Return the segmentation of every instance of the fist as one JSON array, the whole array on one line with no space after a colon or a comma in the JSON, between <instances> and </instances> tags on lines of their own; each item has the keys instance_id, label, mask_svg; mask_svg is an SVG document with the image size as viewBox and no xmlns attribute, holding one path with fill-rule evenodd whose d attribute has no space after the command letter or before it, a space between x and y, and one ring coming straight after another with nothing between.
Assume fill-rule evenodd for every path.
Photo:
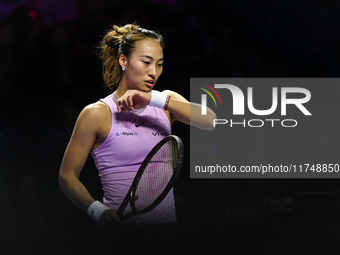
<instances>
[{"instance_id":1,"label":"fist","mask_svg":"<svg viewBox=\"0 0 340 255\"><path fill-rule=\"evenodd\" d=\"M118 226L121 222L121 221L119 217L116 213L116 211L110 210L105 210L101 215L98 222L98 227L101 229L107 229L105 230L113 229Z\"/></svg>"}]
</instances>

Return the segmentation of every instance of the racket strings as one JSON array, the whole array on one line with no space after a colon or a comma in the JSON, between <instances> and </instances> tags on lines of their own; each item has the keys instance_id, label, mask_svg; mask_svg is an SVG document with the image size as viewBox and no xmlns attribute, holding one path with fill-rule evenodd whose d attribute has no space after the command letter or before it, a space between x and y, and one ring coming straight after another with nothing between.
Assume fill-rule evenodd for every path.
<instances>
[{"instance_id":1,"label":"racket strings","mask_svg":"<svg viewBox=\"0 0 340 255\"><path fill-rule=\"evenodd\" d=\"M144 172L139 181L138 185L136 189L135 197L133 202L136 210L141 210L149 206L159 197L166 187L172 177L177 165L178 153L176 143L170 140L166 143L153 155L144 171Z\"/></svg>"}]
</instances>

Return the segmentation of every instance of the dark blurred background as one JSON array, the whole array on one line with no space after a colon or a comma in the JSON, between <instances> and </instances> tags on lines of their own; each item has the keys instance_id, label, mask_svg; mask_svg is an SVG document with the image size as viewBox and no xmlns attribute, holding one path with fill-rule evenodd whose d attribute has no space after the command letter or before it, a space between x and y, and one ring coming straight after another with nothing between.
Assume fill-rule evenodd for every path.
<instances>
[{"instance_id":1,"label":"dark blurred background","mask_svg":"<svg viewBox=\"0 0 340 255\"><path fill-rule=\"evenodd\" d=\"M120 25L129 22L136 22L143 27L159 30L166 40L164 71L157 85L157 90L172 89L189 99L189 87L190 77L338 77L340 64L340 2L333 0L287 0L283 1L219 0L199 0L195 1L173 0L120 1L104 0L0 0L0 7L0 244L0 254L85 254L96 227L86 214L74 206L59 189L57 180L60 163L77 116L83 107L107 95L109 91L103 87L101 64L96 54L98 44L105 31L114 24ZM175 190L179 223L186 227L186 231L181 231L181 251L191 252L190 245L214 254L244 254L245 249L251 250L253 254L295 254L307 251L311 254L332 254L338 235L338 209L340 201L338 180L290 180L286 179L270 180L197 180L189 178L189 127L177 122L172 131L183 139L187 153L183 169ZM96 199L103 198L100 183L93 161L90 157L82 173L81 179ZM91 248L97 248L94 243Z\"/></svg>"}]
</instances>

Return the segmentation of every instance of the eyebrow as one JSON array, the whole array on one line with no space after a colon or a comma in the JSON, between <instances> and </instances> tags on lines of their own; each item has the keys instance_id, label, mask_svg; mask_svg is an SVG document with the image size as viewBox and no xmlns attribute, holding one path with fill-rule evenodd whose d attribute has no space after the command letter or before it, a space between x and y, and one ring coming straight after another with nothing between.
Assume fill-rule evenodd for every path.
<instances>
[{"instance_id":1,"label":"eyebrow","mask_svg":"<svg viewBox=\"0 0 340 255\"><path fill-rule=\"evenodd\" d=\"M154 58L148 55L143 55L140 57L145 57L150 59L153 60L154 60ZM164 58L161 58L157 61L164 61Z\"/></svg>"}]
</instances>

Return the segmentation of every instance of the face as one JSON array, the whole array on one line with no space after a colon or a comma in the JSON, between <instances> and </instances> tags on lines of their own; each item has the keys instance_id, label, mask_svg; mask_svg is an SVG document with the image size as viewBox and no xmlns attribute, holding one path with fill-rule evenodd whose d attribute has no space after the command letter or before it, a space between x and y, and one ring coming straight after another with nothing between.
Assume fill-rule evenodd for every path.
<instances>
[{"instance_id":1,"label":"face","mask_svg":"<svg viewBox=\"0 0 340 255\"><path fill-rule=\"evenodd\" d=\"M122 57L121 61L121 65L126 68L123 72L123 76L122 78L125 82L127 89L135 89L140 90L145 92L149 92L153 88L161 74L163 70L163 51L159 43L152 39L144 39L136 43L136 47L129 59Z\"/></svg>"}]
</instances>

